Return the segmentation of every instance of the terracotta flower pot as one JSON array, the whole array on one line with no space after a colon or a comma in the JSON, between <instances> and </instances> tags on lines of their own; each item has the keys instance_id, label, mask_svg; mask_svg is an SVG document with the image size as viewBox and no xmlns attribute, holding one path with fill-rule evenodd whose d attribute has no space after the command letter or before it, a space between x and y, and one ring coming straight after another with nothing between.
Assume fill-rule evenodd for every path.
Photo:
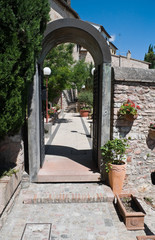
<instances>
[{"instance_id":1,"label":"terracotta flower pot","mask_svg":"<svg viewBox=\"0 0 155 240\"><path fill-rule=\"evenodd\" d=\"M155 240L155 235L150 235L148 236L139 236L135 237L138 239L136 240L153 240L154 239Z\"/></svg>"},{"instance_id":2,"label":"terracotta flower pot","mask_svg":"<svg viewBox=\"0 0 155 240\"><path fill-rule=\"evenodd\" d=\"M149 133L149 138L152 138L150 139L155 140L155 129L150 128Z\"/></svg>"},{"instance_id":3,"label":"terracotta flower pot","mask_svg":"<svg viewBox=\"0 0 155 240\"><path fill-rule=\"evenodd\" d=\"M121 194L118 196L117 194L117 204L119 211L123 218L127 229L130 230L139 230L144 229L144 217L146 214L142 207L136 198L131 194ZM131 198L132 203L131 204L131 211L127 210L123 202L122 203L122 198ZM130 207L129 208L130 210Z\"/></svg>"},{"instance_id":4,"label":"terracotta flower pot","mask_svg":"<svg viewBox=\"0 0 155 240\"><path fill-rule=\"evenodd\" d=\"M109 170L109 182L110 186L112 189L114 194L117 195L115 194L120 194L122 190L123 186L124 178L125 180L126 170L126 163L122 161L123 164L122 165L108 164L110 165Z\"/></svg>"},{"instance_id":5,"label":"terracotta flower pot","mask_svg":"<svg viewBox=\"0 0 155 240\"><path fill-rule=\"evenodd\" d=\"M90 111L88 110L82 110L81 108L80 113L81 117L88 117L88 115Z\"/></svg>"},{"instance_id":6,"label":"terracotta flower pot","mask_svg":"<svg viewBox=\"0 0 155 240\"><path fill-rule=\"evenodd\" d=\"M126 115L122 115L121 118L128 121L133 122L136 118L137 120L138 115L136 114L137 115L128 114L124 114Z\"/></svg>"}]
</instances>

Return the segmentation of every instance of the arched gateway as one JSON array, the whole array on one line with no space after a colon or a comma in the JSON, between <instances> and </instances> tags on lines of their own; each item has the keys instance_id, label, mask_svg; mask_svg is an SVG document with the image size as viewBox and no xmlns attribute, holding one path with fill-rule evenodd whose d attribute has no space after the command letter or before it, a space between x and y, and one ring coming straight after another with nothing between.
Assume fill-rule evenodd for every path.
<instances>
[{"instance_id":1,"label":"arched gateway","mask_svg":"<svg viewBox=\"0 0 155 240\"><path fill-rule=\"evenodd\" d=\"M36 68L36 75L35 73L31 94L31 104L29 108L28 129L28 141L29 163L29 172L31 180L37 182L37 175L44 158L44 151L43 134L44 130L43 126L42 107L42 70L43 62L47 54L51 49L59 44L69 42L75 43L80 45L85 48L89 51L93 58L95 63L94 86L94 117L93 121L94 125L93 146L93 156L98 165L100 170L100 146L104 144L110 137L110 114L111 92L111 57L109 47L103 37L94 27L87 23L80 20L67 18L66 19L62 19L49 23L45 32L44 37L42 49Z\"/></svg>"}]
</instances>

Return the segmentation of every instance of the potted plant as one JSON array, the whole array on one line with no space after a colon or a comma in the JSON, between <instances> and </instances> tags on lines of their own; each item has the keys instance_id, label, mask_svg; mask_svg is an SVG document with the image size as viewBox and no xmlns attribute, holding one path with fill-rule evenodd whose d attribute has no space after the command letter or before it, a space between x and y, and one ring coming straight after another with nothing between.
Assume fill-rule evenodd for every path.
<instances>
[{"instance_id":1,"label":"potted plant","mask_svg":"<svg viewBox=\"0 0 155 240\"><path fill-rule=\"evenodd\" d=\"M50 107L52 108L48 109L48 114L50 118L54 117L55 112L56 114L56 109L54 107Z\"/></svg>"},{"instance_id":2,"label":"potted plant","mask_svg":"<svg viewBox=\"0 0 155 240\"><path fill-rule=\"evenodd\" d=\"M86 91L81 91L78 96L78 101L80 105L80 113L81 117L88 117L89 112L91 112L91 109L93 105L93 93L91 91L85 90Z\"/></svg>"},{"instance_id":3,"label":"potted plant","mask_svg":"<svg viewBox=\"0 0 155 240\"><path fill-rule=\"evenodd\" d=\"M131 194L119 194L121 195L117 195L117 203L118 209L123 218L125 224L128 230L139 230L144 229L144 217L146 214L142 207L138 201L136 197Z\"/></svg>"},{"instance_id":4,"label":"potted plant","mask_svg":"<svg viewBox=\"0 0 155 240\"><path fill-rule=\"evenodd\" d=\"M137 109L140 109L140 106L139 105L135 105L135 103L129 99L127 101L122 104L118 112L118 115L120 119L124 119L130 121L132 121L137 118L138 114L137 116Z\"/></svg>"},{"instance_id":5,"label":"potted plant","mask_svg":"<svg viewBox=\"0 0 155 240\"><path fill-rule=\"evenodd\" d=\"M117 139L110 140L103 146L101 148L101 153L103 157L103 162L105 165L105 169L107 173L108 171L109 181L110 187L111 187L115 195L116 194L120 194L122 190L123 184L125 178L126 170L126 164L124 161L125 157L125 153L127 146L128 148L127 140L125 139L119 139L115 138Z\"/></svg>"},{"instance_id":6,"label":"potted plant","mask_svg":"<svg viewBox=\"0 0 155 240\"><path fill-rule=\"evenodd\" d=\"M151 122L149 128L149 137L153 140L155 140L155 123Z\"/></svg>"}]
</instances>

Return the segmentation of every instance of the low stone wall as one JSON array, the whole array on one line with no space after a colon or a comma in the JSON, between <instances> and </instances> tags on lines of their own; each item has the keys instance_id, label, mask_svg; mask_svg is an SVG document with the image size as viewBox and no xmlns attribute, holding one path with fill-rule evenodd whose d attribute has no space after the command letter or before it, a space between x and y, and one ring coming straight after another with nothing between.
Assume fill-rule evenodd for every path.
<instances>
[{"instance_id":1,"label":"low stone wall","mask_svg":"<svg viewBox=\"0 0 155 240\"><path fill-rule=\"evenodd\" d=\"M11 207L11 202L13 205L13 201L11 201L11 199L15 194L16 196L17 188L19 189L19 186L21 182L23 172L24 162L24 151L23 142L21 137L21 133L19 132L18 134L12 137L5 137L5 139L4 140L0 142L0 165L1 169L10 169L14 168L15 171L9 176L5 176L0 178L0 229L3 224L6 215Z\"/></svg>"},{"instance_id":2,"label":"low stone wall","mask_svg":"<svg viewBox=\"0 0 155 240\"><path fill-rule=\"evenodd\" d=\"M154 187L152 183L151 177L155 171L155 140L150 139L149 134L148 136L150 122L155 121L155 70L148 70L129 68L121 68L117 67L113 69L113 74L112 84L113 88L112 103L112 131L111 133L113 138L129 138L128 142L130 146L127 152L127 172L126 179L125 188L134 188L136 187L139 192L151 192ZM138 115L137 119L132 122L130 122L123 120L119 120L117 114L120 107L128 99L132 100L135 104L140 106L141 110L138 110Z\"/></svg>"},{"instance_id":3,"label":"low stone wall","mask_svg":"<svg viewBox=\"0 0 155 240\"><path fill-rule=\"evenodd\" d=\"M21 132L20 132L14 136L6 137L5 136L4 140L0 141L0 164L1 166L8 165L9 162L11 166L12 165L15 164L13 165L23 164L24 158L24 150L23 143L21 135Z\"/></svg>"}]
</instances>

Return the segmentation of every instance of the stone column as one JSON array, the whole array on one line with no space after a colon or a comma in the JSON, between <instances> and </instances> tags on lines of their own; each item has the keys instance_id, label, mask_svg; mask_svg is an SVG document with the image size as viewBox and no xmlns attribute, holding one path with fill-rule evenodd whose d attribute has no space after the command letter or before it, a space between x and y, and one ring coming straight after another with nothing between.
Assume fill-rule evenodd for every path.
<instances>
[{"instance_id":1,"label":"stone column","mask_svg":"<svg viewBox=\"0 0 155 240\"><path fill-rule=\"evenodd\" d=\"M39 89L39 81L38 66L36 66L36 71L31 87L29 96L28 115L28 143L29 163L29 170L30 180L33 182L37 180L37 174L40 168L40 116L39 118L40 107L39 100L40 102Z\"/></svg>"},{"instance_id":2,"label":"stone column","mask_svg":"<svg viewBox=\"0 0 155 240\"><path fill-rule=\"evenodd\" d=\"M110 138L110 126L111 106L111 63L104 63L103 66L103 73L102 90L102 105L101 103L102 108L101 125L101 146L103 146ZM105 171L104 166L101 166L101 172L103 181L104 180L106 179L106 175ZM101 161L99 158L99 165L101 165Z\"/></svg>"}]
</instances>

